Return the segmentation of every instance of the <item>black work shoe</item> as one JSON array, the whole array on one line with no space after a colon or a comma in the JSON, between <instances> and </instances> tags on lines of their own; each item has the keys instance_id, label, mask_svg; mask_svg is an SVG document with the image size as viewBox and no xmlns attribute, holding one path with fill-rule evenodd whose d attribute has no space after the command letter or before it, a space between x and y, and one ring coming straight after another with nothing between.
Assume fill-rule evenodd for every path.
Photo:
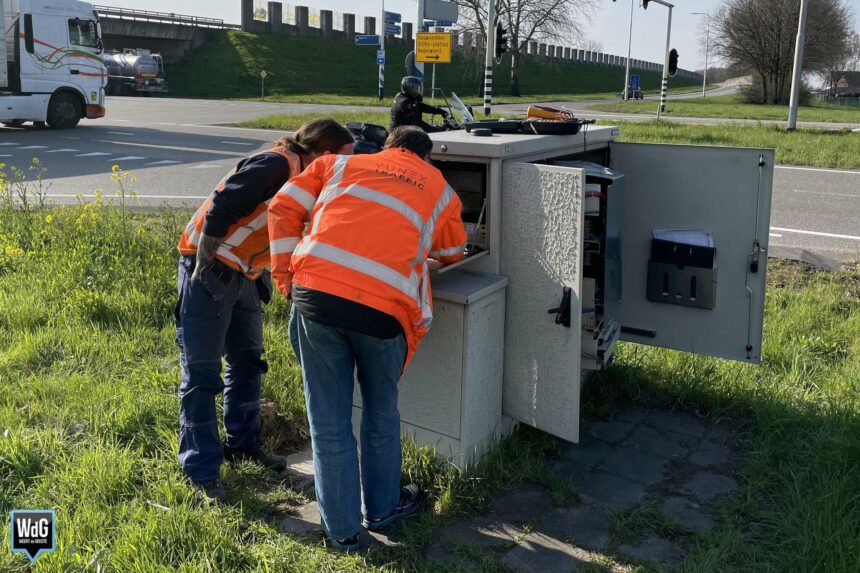
<instances>
[{"instance_id":1,"label":"black work shoe","mask_svg":"<svg viewBox=\"0 0 860 573\"><path fill-rule=\"evenodd\" d=\"M359 550L359 534L357 533L349 538L339 539L335 539L329 536L326 536L327 541L332 548L347 553L351 553Z\"/></svg>"},{"instance_id":2,"label":"black work shoe","mask_svg":"<svg viewBox=\"0 0 860 573\"><path fill-rule=\"evenodd\" d=\"M232 462L241 461L251 461L259 464L266 468L280 473L286 470L287 463L285 458L265 451L259 446L248 449L241 449L224 446L224 455L225 459Z\"/></svg>"},{"instance_id":3,"label":"black work shoe","mask_svg":"<svg viewBox=\"0 0 860 573\"><path fill-rule=\"evenodd\" d=\"M197 496L201 501L213 504L222 504L226 502L227 498L227 494L223 485L219 479L216 479L203 482L191 482L194 488Z\"/></svg>"},{"instance_id":4,"label":"black work shoe","mask_svg":"<svg viewBox=\"0 0 860 573\"><path fill-rule=\"evenodd\" d=\"M387 517L379 518L364 518L363 523L364 527L370 531L375 531L386 527L404 518L414 515L419 509L422 501L423 493L417 485L411 484L400 489L400 499L397 506Z\"/></svg>"}]
</instances>

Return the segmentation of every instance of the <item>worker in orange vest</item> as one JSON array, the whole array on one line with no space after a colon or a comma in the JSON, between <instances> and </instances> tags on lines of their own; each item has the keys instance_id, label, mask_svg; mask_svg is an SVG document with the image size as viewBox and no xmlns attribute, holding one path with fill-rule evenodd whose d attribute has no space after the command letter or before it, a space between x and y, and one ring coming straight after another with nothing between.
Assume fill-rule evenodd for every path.
<instances>
[{"instance_id":1,"label":"worker in orange vest","mask_svg":"<svg viewBox=\"0 0 860 573\"><path fill-rule=\"evenodd\" d=\"M175 308L176 332L181 364L179 454L180 465L202 498L218 502L226 500L226 493L219 479L221 460L252 460L278 472L287 469L284 459L265 452L260 445L260 397L261 375L269 369L263 358L262 303L268 303L271 295L270 264L267 207L272 198L289 179L296 176L317 157L334 153L351 153L354 140L349 131L332 120L316 120L301 127L292 138L282 138L273 148L243 159L221 182L188 223L179 243L178 300ZM215 397L222 389L226 443L223 448L219 437ZM225 379L221 379L222 356L227 364Z\"/></svg>"},{"instance_id":2,"label":"worker in orange vest","mask_svg":"<svg viewBox=\"0 0 860 573\"><path fill-rule=\"evenodd\" d=\"M401 455L397 384L433 317L427 257L449 264L462 258L467 237L460 215L461 201L429 159L433 141L417 127L399 127L391 133L382 152L373 155L327 156L316 160L298 177L291 180L274 198L269 209L273 280L278 290L294 302L289 334L292 346L301 363L313 452L316 496L326 537L335 549L356 551L361 523L369 530L378 530L418 511L422 492L414 484L400 488ZM351 421L354 377L358 379L364 408L361 425L361 475Z\"/></svg>"}]
</instances>

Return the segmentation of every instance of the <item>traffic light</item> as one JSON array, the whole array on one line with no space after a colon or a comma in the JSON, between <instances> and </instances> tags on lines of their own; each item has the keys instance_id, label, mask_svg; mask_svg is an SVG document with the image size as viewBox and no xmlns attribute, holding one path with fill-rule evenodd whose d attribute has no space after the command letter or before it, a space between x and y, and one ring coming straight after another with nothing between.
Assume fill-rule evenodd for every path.
<instances>
[{"instance_id":1,"label":"traffic light","mask_svg":"<svg viewBox=\"0 0 860 573\"><path fill-rule=\"evenodd\" d=\"M500 59L504 53L508 51L509 47L508 46L507 30L503 27L501 23L497 22L496 26L495 41L496 42L495 49L495 55L496 59Z\"/></svg>"},{"instance_id":2,"label":"traffic light","mask_svg":"<svg viewBox=\"0 0 860 573\"><path fill-rule=\"evenodd\" d=\"M678 65L678 59L679 55L676 49L672 49L669 54L669 63L668 74L670 77L674 77L677 71Z\"/></svg>"},{"instance_id":3,"label":"traffic light","mask_svg":"<svg viewBox=\"0 0 860 573\"><path fill-rule=\"evenodd\" d=\"M650 1L651 0L642 0L642 7L647 10L648 5Z\"/></svg>"}]
</instances>

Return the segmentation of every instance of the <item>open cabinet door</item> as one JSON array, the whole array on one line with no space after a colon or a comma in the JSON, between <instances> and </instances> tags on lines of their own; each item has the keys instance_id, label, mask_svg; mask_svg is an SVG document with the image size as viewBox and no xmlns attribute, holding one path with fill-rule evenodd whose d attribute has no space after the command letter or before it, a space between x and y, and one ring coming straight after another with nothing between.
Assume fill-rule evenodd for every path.
<instances>
[{"instance_id":1,"label":"open cabinet door","mask_svg":"<svg viewBox=\"0 0 860 573\"><path fill-rule=\"evenodd\" d=\"M618 320L622 328L622 340L754 363L760 363L774 156L773 150L628 143L614 143L612 147L612 167L625 174L626 187L621 225L622 297ZM712 274L694 265L675 265L651 261L653 230L678 229L700 236L707 234L712 238L714 251Z\"/></svg>"},{"instance_id":2,"label":"open cabinet door","mask_svg":"<svg viewBox=\"0 0 860 573\"><path fill-rule=\"evenodd\" d=\"M501 212L501 274L509 279L506 305L503 413L519 421L543 430L569 441L578 441L579 419L581 324L581 305L583 222L582 202L584 177L582 169L506 162L503 170ZM549 309L560 309L551 314Z\"/></svg>"}]
</instances>

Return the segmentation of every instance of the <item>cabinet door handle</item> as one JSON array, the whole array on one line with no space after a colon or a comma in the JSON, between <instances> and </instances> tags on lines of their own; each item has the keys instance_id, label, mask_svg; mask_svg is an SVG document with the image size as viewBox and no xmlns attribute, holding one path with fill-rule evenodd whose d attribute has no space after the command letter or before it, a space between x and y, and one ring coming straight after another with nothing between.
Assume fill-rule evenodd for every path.
<instances>
[{"instance_id":1,"label":"cabinet door handle","mask_svg":"<svg viewBox=\"0 0 860 573\"><path fill-rule=\"evenodd\" d=\"M80 70L75 69L71 69L70 73L73 75L78 75L80 74Z\"/></svg>"},{"instance_id":2,"label":"cabinet door handle","mask_svg":"<svg viewBox=\"0 0 860 573\"><path fill-rule=\"evenodd\" d=\"M571 324L571 303L572 289L569 287L563 287L563 295L558 307L548 310L548 314L556 314L555 323L570 328Z\"/></svg>"}]
</instances>

